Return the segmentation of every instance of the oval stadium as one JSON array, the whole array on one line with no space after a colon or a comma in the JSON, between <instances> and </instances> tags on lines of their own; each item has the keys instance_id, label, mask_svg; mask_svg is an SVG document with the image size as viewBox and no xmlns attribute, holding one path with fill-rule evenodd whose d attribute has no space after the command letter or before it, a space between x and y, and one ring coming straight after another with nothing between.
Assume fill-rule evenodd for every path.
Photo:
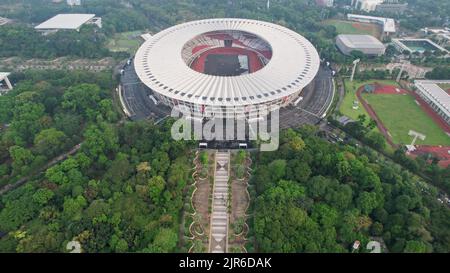
<instances>
[{"instance_id":1,"label":"oval stadium","mask_svg":"<svg viewBox=\"0 0 450 273\"><path fill-rule=\"evenodd\" d=\"M255 106L263 105L283 107L297 99L305 87L313 81L319 71L320 63L319 55L313 45L301 35L284 27L266 22L243 19L208 19L180 24L161 31L145 41L136 53L133 64L138 78L152 93L152 99L170 107L177 105L187 106L197 116L203 118L219 118L244 116L248 118L257 117Z\"/></svg>"}]
</instances>

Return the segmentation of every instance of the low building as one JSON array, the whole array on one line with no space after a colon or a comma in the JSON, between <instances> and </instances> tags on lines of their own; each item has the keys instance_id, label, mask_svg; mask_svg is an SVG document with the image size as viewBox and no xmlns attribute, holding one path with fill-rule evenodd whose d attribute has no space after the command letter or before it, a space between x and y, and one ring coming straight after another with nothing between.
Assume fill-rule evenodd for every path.
<instances>
[{"instance_id":1,"label":"low building","mask_svg":"<svg viewBox=\"0 0 450 273\"><path fill-rule=\"evenodd\" d=\"M450 80L418 80L414 82L417 89L416 93L427 103L428 103L435 112L445 121L450 125L450 98L449 91L444 90L443 85L450 86Z\"/></svg>"},{"instance_id":2,"label":"low building","mask_svg":"<svg viewBox=\"0 0 450 273\"><path fill-rule=\"evenodd\" d=\"M342 53L346 55L350 55L354 51L359 51L366 55L371 56L380 56L384 54L386 49L384 45L376 38L370 35L356 35L342 34L337 36L336 41L336 45Z\"/></svg>"},{"instance_id":3,"label":"low building","mask_svg":"<svg viewBox=\"0 0 450 273\"><path fill-rule=\"evenodd\" d=\"M81 0L67 0L67 4L70 6L80 6L81 4Z\"/></svg>"},{"instance_id":4,"label":"low building","mask_svg":"<svg viewBox=\"0 0 450 273\"><path fill-rule=\"evenodd\" d=\"M418 53L422 54L426 51L432 52L436 52L438 50L445 53L449 52L444 48L440 46L432 41L428 39L420 38L403 38L401 39L392 39L392 45L400 52Z\"/></svg>"},{"instance_id":5,"label":"low building","mask_svg":"<svg viewBox=\"0 0 450 273\"><path fill-rule=\"evenodd\" d=\"M382 3L376 6L375 11L379 12L388 13L397 13L402 14L407 9L408 5L408 3L392 3L384 2L386 3Z\"/></svg>"},{"instance_id":6,"label":"low building","mask_svg":"<svg viewBox=\"0 0 450 273\"><path fill-rule=\"evenodd\" d=\"M406 9L408 5L407 3L401 3L400 4L398 0L352 0L352 5L354 8L368 12L372 12L376 11L378 12L399 13L403 13Z\"/></svg>"},{"instance_id":7,"label":"low building","mask_svg":"<svg viewBox=\"0 0 450 273\"><path fill-rule=\"evenodd\" d=\"M35 29L42 32L46 34L54 32L61 30L74 30L79 31L82 26L86 24L92 24L98 26L100 29L102 26L102 22L100 17L96 17L95 14L59 14L42 23L35 27Z\"/></svg>"},{"instance_id":8,"label":"low building","mask_svg":"<svg viewBox=\"0 0 450 273\"><path fill-rule=\"evenodd\" d=\"M384 2L384 0L353 0L352 2L352 6L353 6L357 9L366 11L367 12L375 11L375 10L377 6L378 5Z\"/></svg>"},{"instance_id":9,"label":"low building","mask_svg":"<svg viewBox=\"0 0 450 273\"><path fill-rule=\"evenodd\" d=\"M334 0L317 0L315 1L317 5L324 7L333 7L334 3Z\"/></svg>"},{"instance_id":10,"label":"low building","mask_svg":"<svg viewBox=\"0 0 450 273\"><path fill-rule=\"evenodd\" d=\"M437 41L438 44L442 46L450 46L450 28L446 27L444 28L425 28L421 29L422 32Z\"/></svg>"},{"instance_id":11,"label":"low building","mask_svg":"<svg viewBox=\"0 0 450 273\"><path fill-rule=\"evenodd\" d=\"M395 33L396 29L395 20L391 18L378 17L374 16L369 16L353 14L347 14L347 19L351 21L354 21L366 23L373 23L381 25L385 34Z\"/></svg>"}]
</instances>

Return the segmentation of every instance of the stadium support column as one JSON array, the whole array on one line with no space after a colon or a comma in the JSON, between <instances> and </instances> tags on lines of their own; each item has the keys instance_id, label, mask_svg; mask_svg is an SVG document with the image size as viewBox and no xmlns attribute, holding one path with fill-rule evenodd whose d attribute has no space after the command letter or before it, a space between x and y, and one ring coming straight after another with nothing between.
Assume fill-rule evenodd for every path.
<instances>
[{"instance_id":1,"label":"stadium support column","mask_svg":"<svg viewBox=\"0 0 450 273\"><path fill-rule=\"evenodd\" d=\"M402 61L402 65L401 66L400 71L396 79L396 82L399 82L401 78L401 76L404 70L405 64L406 66L406 61Z\"/></svg>"},{"instance_id":2,"label":"stadium support column","mask_svg":"<svg viewBox=\"0 0 450 273\"><path fill-rule=\"evenodd\" d=\"M9 80L7 75L5 75L3 79L6 84L8 88L8 90L12 90L13 88L13 87L10 81Z\"/></svg>"},{"instance_id":3,"label":"stadium support column","mask_svg":"<svg viewBox=\"0 0 450 273\"><path fill-rule=\"evenodd\" d=\"M360 59L355 59L357 60L353 61L353 67L351 76L350 80L351 82L353 81L356 70L357 63L358 64L360 61Z\"/></svg>"}]
</instances>

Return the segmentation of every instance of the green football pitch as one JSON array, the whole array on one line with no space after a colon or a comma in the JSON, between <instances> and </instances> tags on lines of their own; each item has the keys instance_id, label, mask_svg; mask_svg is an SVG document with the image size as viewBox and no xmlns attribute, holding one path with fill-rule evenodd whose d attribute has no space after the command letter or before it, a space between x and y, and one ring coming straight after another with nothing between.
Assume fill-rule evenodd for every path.
<instances>
[{"instance_id":1,"label":"green football pitch","mask_svg":"<svg viewBox=\"0 0 450 273\"><path fill-rule=\"evenodd\" d=\"M415 98L410 95L371 94L363 94L363 96L372 107L391 135L394 143L401 144L410 144L413 138L407 134L412 130L426 135L425 141L417 140L416 144L431 145L450 145L450 137L434 122L430 116L417 105Z\"/></svg>"},{"instance_id":2,"label":"green football pitch","mask_svg":"<svg viewBox=\"0 0 450 273\"><path fill-rule=\"evenodd\" d=\"M350 21L338 20L328 20L324 22L324 24L336 26L335 27L338 34L366 34L371 35L375 37L380 38L381 34L380 28L378 25L374 24L354 22Z\"/></svg>"}]
</instances>

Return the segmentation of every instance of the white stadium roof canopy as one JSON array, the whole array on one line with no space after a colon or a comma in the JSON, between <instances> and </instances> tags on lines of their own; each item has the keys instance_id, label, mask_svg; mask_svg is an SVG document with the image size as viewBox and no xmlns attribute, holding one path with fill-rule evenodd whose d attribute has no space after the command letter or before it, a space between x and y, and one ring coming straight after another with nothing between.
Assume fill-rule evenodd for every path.
<instances>
[{"instance_id":1,"label":"white stadium roof canopy","mask_svg":"<svg viewBox=\"0 0 450 273\"><path fill-rule=\"evenodd\" d=\"M55 16L35 27L35 29L39 30L60 29L71 29L75 30L80 28L84 24L90 20L95 17L95 14L59 14Z\"/></svg>"},{"instance_id":2,"label":"white stadium roof canopy","mask_svg":"<svg viewBox=\"0 0 450 273\"><path fill-rule=\"evenodd\" d=\"M238 106L263 103L284 98L301 90L315 78L320 66L320 58L315 48L307 39L295 32L279 25L261 21L242 19L208 19L180 24L159 32L141 46L135 57L135 69L142 82L154 91L172 99L203 105L220 106ZM270 45L272 52L272 56L269 62L261 69L253 73L236 76L217 76L204 74L191 69L182 58L182 52L185 45L196 37L205 33L224 30L229 31L240 31L250 33L259 37Z\"/></svg>"},{"instance_id":3,"label":"white stadium roof canopy","mask_svg":"<svg viewBox=\"0 0 450 273\"><path fill-rule=\"evenodd\" d=\"M441 84L450 84L450 80L417 80L413 83L415 83L416 87L420 89L424 95L436 105L440 108L440 109L445 115L450 117L450 95L438 85Z\"/></svg>"}]
</instances>

